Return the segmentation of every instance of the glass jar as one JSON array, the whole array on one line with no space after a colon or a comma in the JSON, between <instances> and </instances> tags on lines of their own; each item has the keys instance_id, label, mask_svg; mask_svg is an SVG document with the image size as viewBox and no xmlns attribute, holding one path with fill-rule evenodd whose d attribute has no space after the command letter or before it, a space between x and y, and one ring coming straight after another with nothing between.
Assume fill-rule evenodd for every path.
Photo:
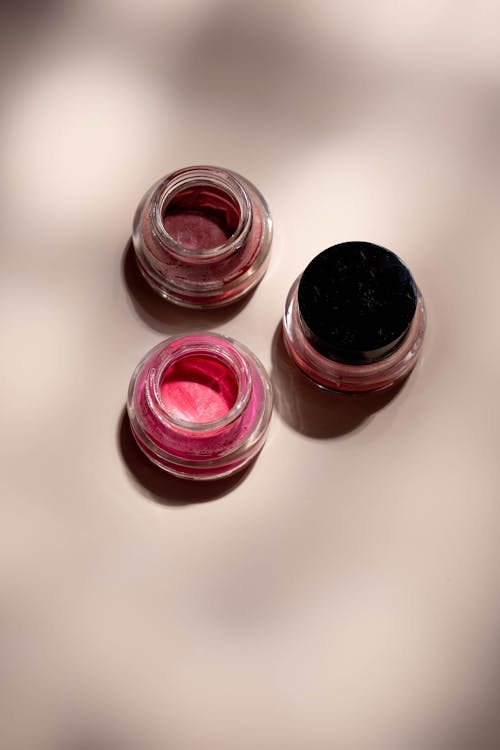
<instances>
[{"instance_id":1,"label":"glass jar","mask_svg":"<svg viewBox=\"0 0 500 750\"><path fill-rule=\"evenodd\" d=\"M218 307L233 302L249 292L263 278L268 262L272 236L272 220L267 204L257 188L244 178L229 170L211 166L194 166L178 170L161 179L147 191L136 210L133 228L133 243L138 264L143 276L153 289L172 302L189 307Z\"/></svg>"},{"instance_id":2,"label":"glass jar","mask_svg":"<svg viewBox=\"0 0 500 750\"><path fill-rule=\"evenodd\" d=\"M231 475L245 467L260 451L265 441L272 411L272 390L269 378L261 362L244 346L231 338L210 333L191 333L170 338L154 347L137 366L130 383L127 406L132 432L139 447L151 461L164 470L178 477L200 480L221 478Z\"/></svg>"},{"instance_id":3,"label":"glass jar","mask_svg":"<svg viewBox=\"0 0 500 750\"><path fill-rule=\"evenodd\" d=\"M287 298L283 324L284 341L291 358L308 377L320 386L335 390L353 392L371 391L388 387L405 377L415 365L422 346L426 322L424 300L409 270L397 255L383 247L365 242L347 242L329 248L315 257L292 286Z\"/></svg>"}]
</instances>

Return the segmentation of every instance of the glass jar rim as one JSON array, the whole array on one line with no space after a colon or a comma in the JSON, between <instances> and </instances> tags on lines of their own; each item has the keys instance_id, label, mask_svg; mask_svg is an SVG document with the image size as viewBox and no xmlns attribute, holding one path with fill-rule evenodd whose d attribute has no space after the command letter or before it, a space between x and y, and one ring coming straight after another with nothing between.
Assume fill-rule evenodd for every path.
<instances>
[{"instance_id":1,"label":"glass jar rim","mask_svg":"<svg viewBox=\"0 0 500 750\"><path fill-rule=\"evenodd\" d=\"M229 338L219 335L211 334L195 333L189 335L189 340L173 351L168 353L159 366L152 369L148 377L148 397L151 407L155 414L162 422L179 431L198 434L217 431L232 423L241 415L249 400L252 387L252 375L244 358L233 345ZM220 417L214 420L198 422L180 418L167 407L161 396L161 386L166 370L181 360L197 355L202 355L217 360L230 369L235 378L237 386L237 393L234 403L228 411ZM177 341L182 340L185 336L173 337L166 342L166 348ZM214 344L214 339L220 340L221 344Z\"/></svg>"},{"instance_id":2,"label":"glass jar rim","mask_svg":"<svg viewBox=\"0 0 500 750\"><path fill-rule=\"evenodd\" d=\"M245 241L249 233L253 218L252 204L247 190L234 173L228 172L220 168L209 166L195 166L181 169L172 173L159 186L152 198L153 206L153 220L155 232L160 240L167 246L169 252L181 260L186 261L208 262L225 257L239 249ZM165 210L168 205L178 193L186 189L196 187L216 187L224 193L236 204L238 211L238 225L225 242L215 247L209 248L190 248L176 241L166 228L163 219Z\"/></svg>"}]
</instances>

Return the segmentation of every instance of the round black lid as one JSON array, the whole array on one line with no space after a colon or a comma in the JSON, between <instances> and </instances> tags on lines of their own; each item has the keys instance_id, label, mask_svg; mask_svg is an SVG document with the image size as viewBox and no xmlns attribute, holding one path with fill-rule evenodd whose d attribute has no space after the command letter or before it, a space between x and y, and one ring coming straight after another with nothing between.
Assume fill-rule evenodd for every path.
<instances>
[{"instance_id":1,"label":"round black lid","mask_svg":"<svg viewBox=\"0 0 500 750\"><path fill-rule=\"evenodd\" d=\"M395 349L407 333L415 313L417 302L417 288L409 269L394 253L380 246L366 242L347 242L330 247L315 257L306 268L301 277L298 290L298 307L307 337L316 350L329 358L349 364L364 364L379 360Z\"/></svg>"}]
</instances>

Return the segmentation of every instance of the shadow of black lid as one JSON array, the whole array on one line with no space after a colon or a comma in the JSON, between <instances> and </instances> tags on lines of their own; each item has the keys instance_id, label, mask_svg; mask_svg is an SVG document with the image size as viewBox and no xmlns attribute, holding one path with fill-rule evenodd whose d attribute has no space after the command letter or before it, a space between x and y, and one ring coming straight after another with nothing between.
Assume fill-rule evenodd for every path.
<instances>
[{"instance_id":1,"label":"shadow of black lid","mask_svg":"<svg viewBox=\"0 0 500 750\"><path fill-rule=\"evenodd\" d=\"M272 345L272 365L271 378L273 386L275 408L287 424L304 435L319 439L338 437L356 430L374 414L386 406L399 392L403 386L401 382L391 387L376 392L355 394L335 392L320 387L307 378L289 357L283 339L281 321L274 333Z\"/></svg>"}]
</instances>

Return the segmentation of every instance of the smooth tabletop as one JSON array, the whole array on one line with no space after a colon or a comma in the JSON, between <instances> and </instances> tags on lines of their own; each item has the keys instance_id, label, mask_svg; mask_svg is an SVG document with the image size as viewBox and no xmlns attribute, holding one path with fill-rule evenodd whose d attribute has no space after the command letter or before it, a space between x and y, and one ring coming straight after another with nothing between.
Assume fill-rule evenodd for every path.
<instances>
[{"instance_id":1,"label":"smooth tabletop","mask_svg":"<svg viewBox=\"0 0 500 750\"><path fill-rule=\"evenodd\" d=\"M500 533L498 435L500 224L500 6L498 2L307 1L153 0L20 0L3 3L0 142L1 470L0 503L0 746L10 750L497 750L500 685ZM145 352L170 334L211 329L241 340L262 359L272 378L276 404L267 445L252 467L235 479L200 485L170 479L143 460L131 438L124 412L129 376ZM390 248L408 263L427 302L428 326L422 357L410 378L398 391L353 399L321 391L304 379L286 358L279 326L288 289L313 256L338 241L365 240ZM140 278L129 246L133 212L145 189L167 172L193 163L225 166L247 177L264 193L273 214L275 231L269 271L250 298L217 312L185 311L157 298Z\"/></svg>"}]
</instances>

